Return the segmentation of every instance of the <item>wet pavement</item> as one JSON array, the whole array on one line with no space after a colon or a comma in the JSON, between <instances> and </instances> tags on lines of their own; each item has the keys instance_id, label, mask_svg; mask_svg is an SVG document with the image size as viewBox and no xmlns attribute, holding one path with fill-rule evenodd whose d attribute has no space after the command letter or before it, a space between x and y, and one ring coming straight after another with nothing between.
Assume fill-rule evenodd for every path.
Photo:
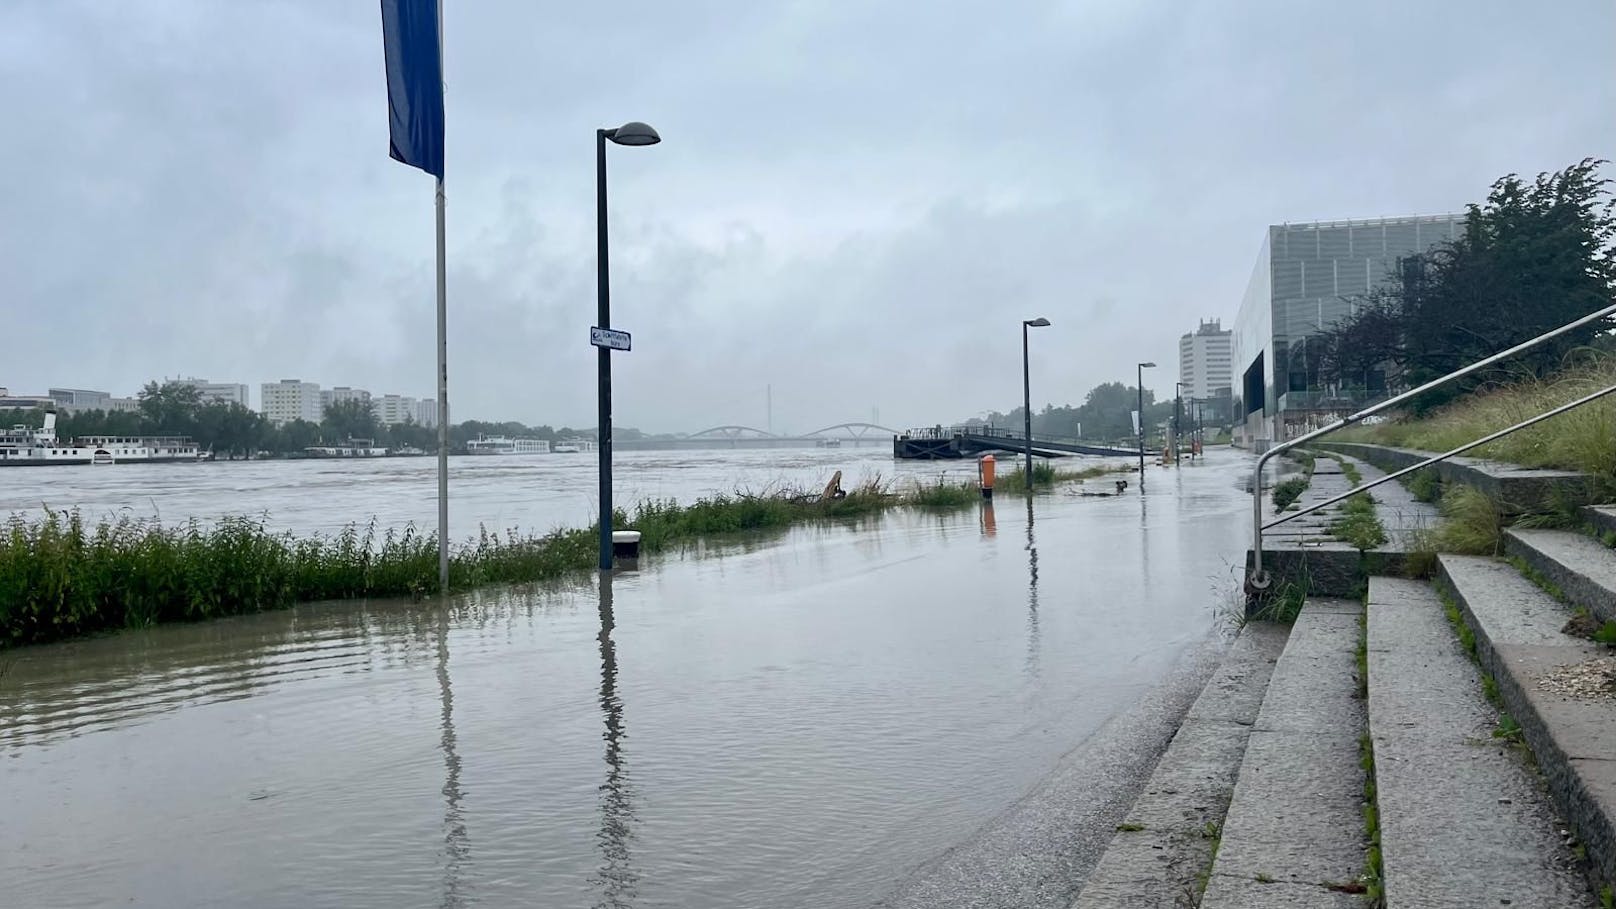
<instances>
[{"instance_id":1,"label":"wet pavement","mask_svg":"<svg viewBox=\"0 0 1616 909\"><path fill-rule=\"evenodd\" d=\"M1249 500L1240 490L1246 458L1218 451L1206 464L1150 473L1146 496L1086 497L1073 485L1028 504L1016 496L954 514L894 513L853 526L814 527L650 561L607 582L481 591L446 602L332 604L0 654L0 893L17 906L336 906L463 905L777 907L900 905L948 874L955 892L1031 893L1053 906L1087 868L1053 838L1082 839L1060 807L1082 798L1084 767L1122 793L1207 659L1207 640L1237 585ZM1048 857L1006 865L981 859L996 842Z\"/></svg>"}]
</instances>

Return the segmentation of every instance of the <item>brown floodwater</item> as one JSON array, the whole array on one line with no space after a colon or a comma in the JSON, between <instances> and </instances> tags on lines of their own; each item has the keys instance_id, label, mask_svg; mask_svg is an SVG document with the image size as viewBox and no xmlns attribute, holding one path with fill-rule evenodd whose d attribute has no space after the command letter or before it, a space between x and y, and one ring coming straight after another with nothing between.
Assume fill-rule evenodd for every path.
<instances>
[{"instance_id":1,"label":"brown floodwater","mask_svg":"<svg viewBox=\"0 0 1616 909\"><path fill-rule=\"evenodd\" d=\"M21 907L220 906L864 907L876 902L914 869L960 843L1049 775L1068 753L1170 671L1183 651L1206 638L1234 586L1250 499L1237 490L1244 458L1223 452L1203 466L1153 474L1148 496L1082 497L1075 486L1028 504L1015 496L953 514L895 513L848 526L808 528L664 557L608 580L486 590L441 601L339 603L0 653L0 905Z\"/></svg>"}]
</instances>

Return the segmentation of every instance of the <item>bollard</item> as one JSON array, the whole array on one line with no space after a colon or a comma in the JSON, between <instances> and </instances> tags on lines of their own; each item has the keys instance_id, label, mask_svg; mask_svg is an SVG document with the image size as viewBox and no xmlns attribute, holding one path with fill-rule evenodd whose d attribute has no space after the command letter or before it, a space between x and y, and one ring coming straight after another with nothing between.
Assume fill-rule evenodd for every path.
<instances>
[{"instance_id":1,"label":"bollard","mask_svg":"<svg viewBox=\"0 0 1616 909\"><path fill-rule=\"evenodd\" d=\"M993 496L993 489L995 478L996 462L993 454L988 454L979 459L979 481L982 497L990 500Z\"/></svg>"},{"instance_id":2,"label":"bollard","mask_svg":"<svg viewBox=\"0 0 1616 909\"><path fill-rule=\"evenodd\" d=\"M636 567L640 547L641 533L637 531L628 530L624 531L613 531L611 535L612 549L614 560L628 563L621 567L632 568Z\"/></svg>"}]
</instances>

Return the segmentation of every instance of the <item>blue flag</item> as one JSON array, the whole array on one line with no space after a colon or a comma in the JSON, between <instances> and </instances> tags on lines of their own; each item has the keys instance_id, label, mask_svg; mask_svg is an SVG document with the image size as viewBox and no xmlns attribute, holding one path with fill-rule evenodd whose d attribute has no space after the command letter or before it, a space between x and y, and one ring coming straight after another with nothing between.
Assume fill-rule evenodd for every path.
<instances>
[{"instance_id":1,"label":"blue flag","mask_svg":"<svg viewBox=\"0 0 1616 909\"><path fill-rule=\"evenodd\" d=\"M381 0L390 121L390 157L443 179L444 175L444 109L439 8L439 0Z\"/></svg>"}]
</instances>

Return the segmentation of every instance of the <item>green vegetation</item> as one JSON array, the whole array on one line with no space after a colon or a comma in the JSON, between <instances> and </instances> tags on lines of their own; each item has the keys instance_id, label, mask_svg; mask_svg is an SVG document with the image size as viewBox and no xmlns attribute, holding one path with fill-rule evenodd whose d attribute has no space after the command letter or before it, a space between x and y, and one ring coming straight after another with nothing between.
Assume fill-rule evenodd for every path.
<instances>
[{"instance_id":1,"label":"green vegetation","mask_svg":"<svg viewBox=\"0 0 1616 909\"><path fill-rule=\"evenodd\" d=\"M1146 829L1144 825L1135 823L1123 823L1117 825L1116 830L1120 832L1138 832Z\"/></svg>"},{"instance_id":2,"label":"green vegetation","mask_svg":"<svg viewBox=\"0 0 1616 909\"><path fill-rule=\"evenodd\" d=\"M1406 476L1403 481L1416 500L1426 503L1435 503L1440 500L1442 493L1440 475L1433 467L1425 467Z\"/></svg>"},{"instance_id":3,"label":"green vegetation","mask_svg":"<svg viewBox=\"0 0 1616 909\"><path fill-rule=\"evenodd\" d=\"M315 600L401 596L420 597L438 592L436 538L407 527L401 532L352 527L333 537L296 538L268 530L261 522L241 517L225 518L209 529L195 522L173 528L126 518L87 528L77 513L51 513L37 522L14 516L0 527L0 647L57 640L100 631L263 611ZM784 527L805 522L846 520L896 507L960 507L976 500L976 492L967 485L922 486L906 494L892 494L874 480L838 499L821 501L815 496L721 496L682 506L670 501L644 501L632 514L617 511L613 525L640 530L642 551L651 553L686 543ZM452 549L449 582L452 591L492 584L541 581L595 566L599 531L593 527L558 531L538 536L487 533Z\"/></svg>"},{"instance_id":4,"label":"green vegetation","mask_svg":"<svg viewBox=\"0 0 1616 909\"><path fill-rule=\"evenodd\" d=\"M1374 501L1367 493L1358 493L1343 501L1339 516L1331 523L1329 530L1336 538L1349 543L1362 552L1385 544L1388 539L1384 527L1375 514Z\"/></svg>"},{"instance_id":5,"label":"green vegetation","mask_svg":"<svg viewBox=\"0 0 1616 909\"><path fill-rule=\"evenodd\" d=\"M1293 624L1305 604L1308 587L1308 580L1305 569L1298 579L1282 581L1264 598L1259 607L1250 617L1254 620L1275 622L1281 624Z\"/></svg>"},{"instance_id":6,"label":"green vegetation","mask_svg":"<svg viewBox=\"0 0 1616 909\"><path fill-rule=\"evenodd\" d=\"M915 506L929 508L957 508L962 507L980 499L982 494L974 483L947 483L940 476L934 484L917 483L910 496L911 501Z\"/></svg>"},{"instance_id":7,"label":"green vegetation","mask_svg":"<svg viewBox=\"0 0 1616 909\"><path fill-rule=\"evenodd\" d=\"M1070 482L1078 482L1119 471L1115 464L1099 464L1077 469L1058 468L1049 462L1034 462L1032 475L1035 487L1049 487ZM999 488L1011 492L1026 490L1026 474L1023 468L1019 466L1001 477Z\"/></svg>"},{"instance_id":8,"label":"green vegetation","mask_svg":"<svg viewBox=\"0 0 1616 909\"><path fill-rule=\"evenodd\" d=\"M1600 161L1586 159L1561 171L1526 181L1511 173L1495 182L1484 204L1470 206L1460 235L1425 254L1402 258L1387 287L1358 302L1351 316L1291 347L1288 370L1312 372L1308 385L1377 394L1388 388L1413 387L1599 309L1616 299L1616 208L1610 204L1609 182L1599 176ZM1543 377L1562 367L1570 351L1601 342L1600 335L1612 326L1607 321L1591 324L1546 343L1527 354L1430 393L1413 402L1417 412L1445 404L1470 392L1526 376Z\"/></svg>"},{"instance_id":9,"label":"green vegetation","mask_svg":"<svg viewBox=\"0 0 1616 909\"><path fill-rule=\"evenodd\" d=\"M1362 810L1366 841L1365 867L1362 877L1367 906L1379 909L1385 908L1384 871L1381 844L1381 831L1378 820L1378 795L1376 779L1374 751L1371 737L1366 733L1362 733L1359 740L1360 766L1364 774L1364 798Z\"/></svg>"},{"instance_id":10,"label":"green vegetation","mask_svg":"<svg viewBox=\"0 0 1616 909\"><path fill-rule=\"evenodd\" d=\"M1452 486L1444 493L1439 506L1445 521L1427 536L1431 545L1437 551L1466 554L1493 555L1501 550L1504 523L1497 504L1485 494L1469 486Z\"/></svg>"},{"instance_id":11,"label":"green vegetation","mask_svg":"<svg viewBox=\"0 0 1616 909\"><path fill-rule=\"evenodd\" d=\"M1583 361L1545 378L1531 376L1494 387L1423 416L1342 431L1341 437L1437 452L1447 451L1610 385L1616 384L1616 357L1585 349ZM1616 396L1597 400L1468 452L1466 456L1490 458L1531 467L1570 469L1588 473L1616 485ZM1410 489L1421 495L1411 479Z\"/></svg>"},{"instance_id":12,"label":"green vegetation","mask_svg":"<svg viewBox=\"0 0 1616 909\"><path fill-rule=\"evenodd\" d=\"M1474 661L1478 660L1477 644L1473 631L1464 620L1460 608L1447 591L1438 589L1438 593L1444 608L1444 614L1455 630L1461 644L1467 655Z\"/></svg>"},{"instance_id":13,"label":"green vegetation","mask_svg":"<svg viewBox=\"0 0 1616 909\"><path fill-rule=\"evenodd\" d=\"M1309 481L1302 477L1292 477L1275 485L1272 490L1273 501L1277 510L1283 511L1296 501L1309 486Z\"/></svg>"},{"instance_id":14,"label":"green vegetation","mask_svg":"<svg viewBox=\"0 0 1616 909\"><path fill-rule=\"evenodd\" d=\"M1513 744L1524 744L1524 733L1518 722L1514 720L1512 716L1506 712L1500 712L1498 721L1492 733L1493 737Z\"/></svg>"},{"instance_id":15,"label":"green vegetation","mask_svg":"<svg viewBox=\"0 0 1616 909\"><path fill-rule=\"evenodd\" d=\"M1609 645L1616 645L1616 621L1606 621L1593 633L1592 640L1598 643Z\"/></svg>"}]
</instances>

